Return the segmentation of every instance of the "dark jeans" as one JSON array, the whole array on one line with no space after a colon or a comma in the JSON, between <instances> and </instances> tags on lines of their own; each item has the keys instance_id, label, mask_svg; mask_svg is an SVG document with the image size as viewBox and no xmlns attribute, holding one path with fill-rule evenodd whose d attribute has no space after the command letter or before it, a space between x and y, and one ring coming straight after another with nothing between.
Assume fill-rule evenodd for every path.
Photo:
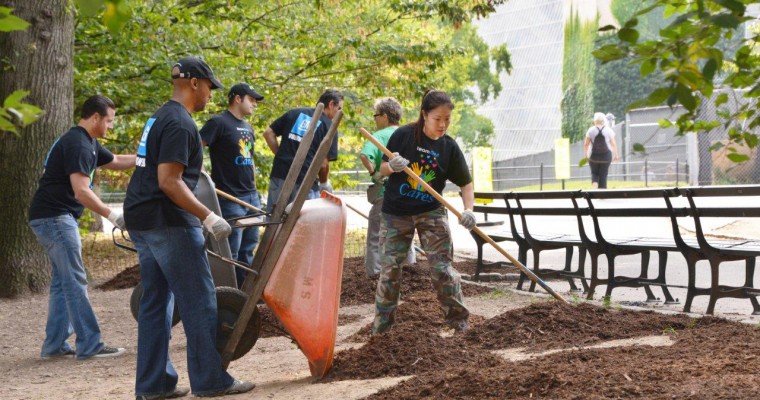
<instances>
[{"instance_id":1,"label":"dark jeans","mask_svg":"<svg viewBox=\"0 0 760 400\"><path fill-rule=\"evenodd\" d=\"M591 170L592 178L592 182L598 182L598 189L607 189L607 177L610 165L610 162L589 162Z\"/></svg>"}]
</instances>

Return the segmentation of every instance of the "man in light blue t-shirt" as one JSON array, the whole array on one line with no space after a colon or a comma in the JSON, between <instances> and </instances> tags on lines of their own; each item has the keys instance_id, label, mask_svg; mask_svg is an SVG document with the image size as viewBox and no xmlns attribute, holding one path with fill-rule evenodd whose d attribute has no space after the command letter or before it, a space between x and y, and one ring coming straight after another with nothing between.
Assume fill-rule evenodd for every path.
<instances>
[{"instance_id":1,"label":"man in light blue t-shirt","mask_svg":"<svg viewBox=\"0 0 760 400\"><path fill-rule=\"evenodd\" d=\"M382 161L382 152L371 142L367 141L361 150L360 159L372 178L372 184L367 191L367 197L372 206L370 210L366 244L365 266L367 274L370 279L376 279L381 271L380 258L380 246L381 216L385 178L378 170ZM398 128L402 111L401 104L395 99L390 97L377 100L374 106L374 119L378 130L372 135L385 146L394 132ZM406 261L412 265L415 261L415 254L412 246Z\"/></svg>"}]
</instances>

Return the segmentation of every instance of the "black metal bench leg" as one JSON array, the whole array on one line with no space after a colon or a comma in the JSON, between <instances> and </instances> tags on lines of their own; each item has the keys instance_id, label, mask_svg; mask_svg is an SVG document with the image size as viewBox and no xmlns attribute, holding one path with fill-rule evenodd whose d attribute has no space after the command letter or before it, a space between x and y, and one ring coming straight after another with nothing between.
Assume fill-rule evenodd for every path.
<instances>
[{"instance_id":1,"label":"black metal bench leg","mask_svg":"<svg viewBox=\"0 0 760 400\"><path fill-rule=\"evenodd\" d=\"M714 313L714 309L717 301L720 297L719 274L720 260L716 258L711 258L709 259L711 270L711 283L710 296L706 314L711 315Z\"/></svg>"},{"instance_id":2,"label":"black metal bench leg","mask_svg":"<svg viewBox=\"0 0 760 400\"><path fill-rule=\"evenodd\" d=\"M484 267L483 256L483 247L485 242L484 242L480 240L476 240L477 248L477 261L476 270L474 278L475 281L479 281L479 276L481 272Z\"/></svg>"},{"instance_id":3,"label":"black metal bench leg","mask_svg":"<svg viewBox=\"0 0 760 400\"><path fill-rule=\"evenodd\" d=\"M540 278L541 278L540 273L540 266L539 268L540 262L539 263L540 258L540 254L541 250L533 249L533 271L536 276ZM535 292L536 282L532 280L531 281L529 289L529 292Z\"/></svg>"},{"instance_id":4,"label":"black metal bench leg","mask_svg":"<svg viewBox=\"0 0 760 400\"><path fill-rule=\"evenodd\" d=\"M746 261L746 274L745 287L750 288L754 288L754 276L756 260L755 257L749 257ZM749 297L751 303L753 307L753 311L752 315L760 315L760 305L755 295L750 294Z\"/></svg>"},{"instance_id":5,"label":"black metal bench leg","mask_svg":"<svg viewBox=\"0 0 760 400\"><path fill-rule=\"evenodd\" d=\"M686 257L688 278L687 279L687 292L683 312L691 312L691 307L693 299L696 294L695 278L696 272L696 262L700 259L694 255L687 255Z\"/></svg>"},{"instance_id":6,"label":"black metal bench leg","mask_svg":"<svg viewBox=\"0 0 760 400\"><path fill-rule=\"evenodd\" d=\"M607 286L605 294L605 298L611 299L611 293L615 286L615 261L616 255L607 253L608 266L608 273Z\"/></svg>"},{"instance_id":7,"label":"black metal bench leg","mask_svg":"<svg viewBox=\"0 0 760 400\"><path fill-rule=\"evenodd\" d=\"M640 279L648 279L649 275L649 264L651 252L647 250L641 253L641 270ZM650 303L653 302L657 302L658 300L655 295L654 295L650 285L646 284L644 286L645 292L647 296L646 302Z\"/></svg>"},{"instance_id":8,"label":"black metal bench leg","mask_svg":"<svg viewBox=\"0 0 760 400\"><path fill-rule=\"evenodd\" d=\"M568 273L572 273L572 264L573 250L573 246L567 246L566 249L566 259L564 271ZM567 277L568 282L570 286L570 291L581 291L576 285L572 277Z\"/></svg>"},{"instance_id":9,"label":"black metal bench leg","mask_svg":"<svg viewBox=\"0 0 760 400\"><path fill-rule=\"evenodd\" d=\"M518 261L525 267L527 256L527 250L528 250L527 246L518 246ZM522 290L525 279L527 279L527 275L521 271L517 286L517 290Z\"/></svg>"},{"instance_id":10,"label":"black metal bench leg","mask_svg":"<svg viewBox=\"0 0 760 400\"><path fill-rule=\"evenodd\" d=\"M579 267L580 276L585 278L585 261L587 250L583 247L579 247L579 264L578 269ZM583 288L583 292L586 293L589 291L589 286L586 279L581 279L581 283Z\"/></svg>"},{"instance_id":11,"label":"black metal bench leg","mask_svg":"<svg viewBox=\"0 0 760 400\"><path fill-rule=\"evenodd\" d=\"M587 293L587 300L592 300L596 286L599 285L601 280L598 277L598 260L599 254L594 254L590 252L591 264L591 279L590 286Z\"/></svg>"},{"instance_id":12,"label":"black metal bench leg","mask_svg":"<svg viewBox=\"0 0 760 400\"><path fill-rule=\"evenodd\" d=\"M661 287L665 298L665 304L678 304L678 301L673 298L666 284L666 268L667 264L668 252L666 251L658 251L659 267L657 282L662 283Z\"/></svg>"}]
</instances>

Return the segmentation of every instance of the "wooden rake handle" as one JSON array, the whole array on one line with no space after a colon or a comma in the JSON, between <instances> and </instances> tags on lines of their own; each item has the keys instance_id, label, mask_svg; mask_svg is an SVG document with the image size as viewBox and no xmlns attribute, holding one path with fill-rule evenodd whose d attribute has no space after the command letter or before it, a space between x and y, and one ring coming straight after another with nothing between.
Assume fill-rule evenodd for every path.
<instances>
[{"instance_id":1,"label":"wooden rake handle","mask_svg":"<svg viewBox=\"0 0 760 400\"><path fill-rule=\"evenodd\" d=\"M264 213L266 212L262 210L229 194L228 194L223 191L219 189L215 189L216 194L228 200L233 202L257 212Z\"/></svg>"},{"instance_id":2,"label":"wooden rake handle","mask_svg":"<svg viewBox=\"0 0 760 400\"><path fill-rule=\"evenodd\" d=\"M542 280L502 248L492 239L485 233L476 226L472 230L485 241L490 244L533 281L538 284L555 298L563 303L568 304L567 300L557 293ZM463 216L459 211L448 202L426 182L416 174L408 167L405 167L403 171L424 188L427 193L431 195L442 204L459 219ZM395 157L391 152L367 131L361 127L359 130L362 135L376 146L387 156L391 159Z\"/></svg>"}]
</instances>

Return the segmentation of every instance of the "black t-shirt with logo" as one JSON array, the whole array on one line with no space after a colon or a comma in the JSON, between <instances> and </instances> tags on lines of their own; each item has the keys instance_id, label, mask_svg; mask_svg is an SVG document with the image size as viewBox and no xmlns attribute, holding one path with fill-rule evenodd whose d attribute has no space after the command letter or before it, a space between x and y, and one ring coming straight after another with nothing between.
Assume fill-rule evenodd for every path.
<instances>
[{"instance_id":1,"label":"black t-shirt with logo","mask_svg":"<svg viewBox=\"0 0 760 400\"><path fill-rule=\"evenodd\" d=\"M94 181L96 168L109 163L114 159L113 154L101 146L97 140L90 137L86 130L79 126L75 126L65 133L54 142L47 155L44 164L44 171L40 179L38 188L32 200L29 211L29 220L55 217L61 215L69 214L78 219L85 208L75 197L69 176L74 173L81 173L90 177L90 189Z\"/></svg>"},{"instance_id":2,"label":"black t-shirt with logo","mask_svg":"<svg viewBox=\"0 0 760 400\"><path fill-rule=\"evenodd\" d=\"M396 130L388 141L387 148L392 152L397 152L411 163L407 166L439 193L444 189L447 179L460 187L469 184L472 180L465 158L455 140L447 135L434 141L423 134L421 144L415 144L413 128L409 124ZM382 212L394 215L415 215L434 210L441 206L439 202L415 181L404 172L390 174L385 187ZM384 156L382 161L388 161L388 157Z\"/></svg>"},{"instance_id":3,"label":"black t-shirt with logo","mask_svg":"<svg viewBox=\"0 0 760 400\"><path fill-rule=\"evenodd\" d=\"M128 186L124 207L125 222L128 230L150 230L169 226L176 227L190 227L201 226L198 218L176 205L159 187L157 169L159 164L172 162L181 164L185 166L182 176L183 181L192 191L196 187L200 174L203 157L201 139L196 125L186 108L178 102L172 100L166 103L150 117L144 127L137 151L136 166Z\"/></svg>"},{"instance_id":4,"label":"black t-shirt with logo","mask_svg":"<svg viewBox=\"0 0 760 400\"><path fill-rule=\"evenodd\" d=\"M270 177L274 178L285 179L298 149L300 143L308 128L315 108L297 108L288 111L272 123L270 127L275 134L282 137L277 154L275 156ZM332 121L323 113L314 134L312 143L297 180L297 184L302 182L318 148L322 140L326 136ZM336 134L327 156L329 161L336 161L338 154L338 135Z\"/></svg>"},{"instance_id":5,"label":"black t-shirt with logo","mask_svg":"<svg viewBox=\"0 0 760 400\"><path fill-rule=\"evenodd\" d=\"M253 166L255 162L253 158L255 137L252 127L244 120L237 119L231 112L226 111L213 117L204 125L200 131L201 138L208 144L212 168L211 177L218 189L238 197L251 194L256 190Z\"/></svg>"}]
</instances>

